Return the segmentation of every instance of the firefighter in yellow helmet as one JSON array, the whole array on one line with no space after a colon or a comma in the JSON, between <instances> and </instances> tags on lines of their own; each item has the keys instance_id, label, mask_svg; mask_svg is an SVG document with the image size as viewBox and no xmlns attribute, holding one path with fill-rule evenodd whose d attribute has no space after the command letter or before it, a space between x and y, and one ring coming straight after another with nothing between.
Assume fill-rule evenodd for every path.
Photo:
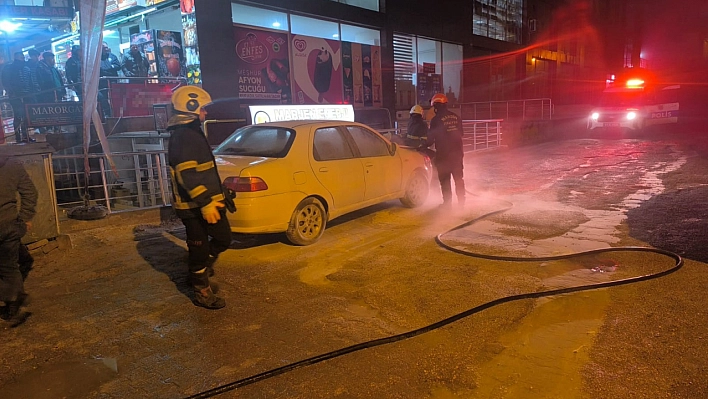
<instances>
[{"instance_id":1,"label":"firefighter in yellow helmet","mask_svg":"<svg viewBox=\"0 0 708 399\"><path fill-rule=\"evenodd\" d=\"M426 147L435 145L436 153L434 163L437 169L443 198L443 207L451 207L452 201L451 178L455 180L455 190L459 206L464 206L465 200L465 184L463 178L463 161L464 155L462 138L463 134L461 119L447 108L447 97L441 93L432 96L431 103L435 111L435 117L431 120Z\"/></svg>"},{"instance_id":2,"label":"firefighter in yellow helmet","mask_svg":"<svg viewBox=\"0 0 708 399\"><path fill-rule=\"evenodd\" d=\"M425 143L427 139L428 130L428 126L426 122L423 118L423 108L419 105L415 105L411 108L406 133L407 131L405 144L412 147L418 147Z\"/></svg>"},{"instance_id":3,"label":"firefighter in yellow helmet","mask_svg":"<svg viewBox=\"0 0 708 399\"><path fill-rule=\"evenodd\" d=\"M185 226L189 256L188 263L189 279L194 291L193 304L209 309L219 309L225 307L225 301L216 295L216 286L209 283L209 278L213 273L213 265L219 254L227 249L231 242L231 233L229 224L225 214L225 199L221 182L211 148L201 127L205 117L203 106L211 101L210 95L198 86L184 86L177 89L172 96L173 114L168 123L168 129L171 133L168 149L168 160L172 176L173 208Z\"/></svg>"}]
</instances>

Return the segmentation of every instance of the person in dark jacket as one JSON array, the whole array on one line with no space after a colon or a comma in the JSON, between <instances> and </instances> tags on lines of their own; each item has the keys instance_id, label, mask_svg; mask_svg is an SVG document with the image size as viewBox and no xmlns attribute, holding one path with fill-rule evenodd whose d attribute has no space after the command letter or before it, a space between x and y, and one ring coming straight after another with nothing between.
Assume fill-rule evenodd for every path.
<instances>
[{"instance_id":1,"label":"person in dark jacket","mask_svg":"<svg viewBox=\"0 0 708 399\"><path fill-rule=\"evenodd\" d=\"M24 103L32 100L27 96L32 93L31 84L32 79L30 70L26 63L23 52L15 52L13 63L4 68L2 74L2 82L9 98L10 104L13 110L13 127L15 134L15 138L17 143L29 141L25 120L26 115L25 110Z\"/></svg>"},{"instance_id":2,"label":"person in dark jacket","mask_svg":"<svg viewBox=\"0 0 708 399\"><path fill-rule=\"evenodd\" d=\"M190 280L194 293L193 304L210 309L219 309L225 307L225 301L216 295L208 277L213 274L213 265L219 255L228 248L231 242L231 230L225 214L225 199L219 175L211 148L201 128L205 113L201 107L212 101L210 95L198 86L184 86L177 89L172 96L172 103L175 113L168 122L168 128L171 132L168 148L168 162L171 170L173 197L173 208L185 226L189 256L188 265Z\"/></svg>"},{"instance_id":3,"label":"person in dark jacket","mask_svg":"<svg viewBox=\"0 0 708 399\"><path fill-rule=\"evenodd\" d=\"M427 141L428 130L428 126L423 117L423 108L419 105L414 105L410 111L410 115L407 126L405 143L409 146L414 147L418 147Z\"/></svg>"},{"instance_id":4,"label":"person in dark jacket","mask_svg":"<svg viewBox=\"0 0 708 399\"><path fill-rule=\"evenodd\" d=\"M12 321L16 319L27 297L24 290L23 277L18 261L20 256L21 239L32 226L31 221L35 214L38 195L35 187L22 164L11 160L9 156L0 149L0 174L3 182L0 186L0 300L6 304L1 315L2 319ZM19 208L17 201L18 193L20 201Z\"/></svg>"},{"instance_id":5,"label":"person in dark jacket","mask_svg":"<svg viewBox=\"0 0 708 399\"><path fill-rule=\"evenodd\" d=\"M42 55L42 59L38 64L36 68L36 78L40 91L40 92L36 97L37 103L48 103L59 102L63 100L65 93L63 77L62 76L55 66L56 62L55 55L50 52L44 52Z\"/></svg>"},{"instance_id":6,"label":"person in dark jacket","mask_svg":"<svg viewBox=\"0 0 708 399\"><path fill-rule=\"evenodd\" d=\"M463 178L463 162L464 154L462 138L463 134L461 119L447 108L447 97L440 92L430 99L436 113L431 122L425 147L429 147L434 144L436 149L435 162L441 187L443 202L442 207L451 207L452 201L451 178L455 180L455 189L459 205L464 207L465 199L465 184Z\"/></svg>"},{"instance_id":7,"label":"person in dark jacket","mask_svg":"<svg viewBox=\"0 0 708 399\"><path fill-rule=\"evenodd\" d=\"M99 82L98 101L104 118L111 117L112 115L112 111L109 99L109 83L107 78L118 77L121 70L121 66L117 56L112 53L110 48L106 42L103 42L100 66L100 76L103 78ZM113 84L116 81L112 81Z\"/></svg>"},{"instance_id":8,"label":"person in dark jacket","mask_svg":"<svg viewBox=\"0 0 708 399\"><path fill-rule=\"evenodd\" d=\"M71 57L66 61L65 66L66 79L69 84L74 84L72 88L75 92L80 102L82 98L82 88L81 81L82 83L81 70L81 50L80 46L74 45L71 50Z\"/></svg>"},{"instance_id":9,"label":"person in dark jacket","mask_svg":"<svg viewBox=\"0 0 708 399\"><path fill-rule=\"evenodd\" d=\"M123 59L122 70L125 77L147 77L149 70L149 62L145 55L141 52L136 44L130 45L130 50L124 55Z\"/></svg>"}]
</instances>

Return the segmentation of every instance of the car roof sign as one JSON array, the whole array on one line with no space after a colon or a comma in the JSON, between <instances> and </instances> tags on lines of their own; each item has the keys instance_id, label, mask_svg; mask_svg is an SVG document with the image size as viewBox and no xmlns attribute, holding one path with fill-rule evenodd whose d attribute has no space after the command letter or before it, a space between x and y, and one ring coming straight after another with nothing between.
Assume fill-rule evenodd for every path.
<instances>
[{"instance_id":1,"label":"car roof sign","mask_svg":"<svg viewBox=\"0 0 708 399\"><path fill-rule=\"evenodd\" d=\"M252 122L254 124L283 121L298 120L336 120L354 122L354 111L351 104L319 104L317 105L279 105L275 106L267 105L259 105L249 106Z\"/></svg>"}]
</instances>

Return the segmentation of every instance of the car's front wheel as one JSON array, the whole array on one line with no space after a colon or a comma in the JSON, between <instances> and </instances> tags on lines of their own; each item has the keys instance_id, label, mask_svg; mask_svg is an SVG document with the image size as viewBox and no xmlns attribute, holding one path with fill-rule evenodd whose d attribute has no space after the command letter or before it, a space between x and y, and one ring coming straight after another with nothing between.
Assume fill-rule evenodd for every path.
<instances>
[{"instance_id":1,"label":"car's front wheel","mask_svg":"<svg viewBox=\"0 0 708 399\"><path fill-rule=\"evenodd\" d=\"M406 188L405 195L400 200L403 205L411 208L418 207L424 204L427 199L429 192L429 181L422 172L415 172L408 181Z\"/></svg>"},{"instance_id":2,"label":"car's front wheel","mask_svg":"<svg viewBox=\"0 0 708 399\"><path fill-rule=\"evenodd\" d=\"M288 240L294 244L303 246L310 245L318 241L325 230L327 218L326 212L323 205L318 199L310 197L305 199L299 203L292 215L286 234Z\"/></svg>"}]
</instances>

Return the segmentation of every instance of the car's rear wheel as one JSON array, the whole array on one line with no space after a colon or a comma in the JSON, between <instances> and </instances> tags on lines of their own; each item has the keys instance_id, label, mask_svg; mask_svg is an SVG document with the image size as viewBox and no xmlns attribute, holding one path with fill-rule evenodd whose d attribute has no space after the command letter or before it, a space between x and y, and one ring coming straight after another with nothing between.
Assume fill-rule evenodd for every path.
<instances>
[{"instance_id":1,"label":"car's rear wheel","mask_svg":"<svg viewBox=\"0 0 708 399\"><path fill-rule=\"evenodd\" d=\"M318 241L325 230L327 218L325 208L318 199L310 197L305 199L299 203L292 215L286 234L288 240L294 244L304 246L312 244Z\"/></svg>"},{"instance_id":2,"label":"car's rear wheel","mask_svg":"<svg viewBox=\"0 0 708 399\"><path fill-rule=\"evenodd\" d=\"M405 195L400 200L403 205L411 208L418 207L424 204L427 199L429 192L429 181L422 172L415 172L408 181L406 188Z\"/></svg>"}]
</instances>

